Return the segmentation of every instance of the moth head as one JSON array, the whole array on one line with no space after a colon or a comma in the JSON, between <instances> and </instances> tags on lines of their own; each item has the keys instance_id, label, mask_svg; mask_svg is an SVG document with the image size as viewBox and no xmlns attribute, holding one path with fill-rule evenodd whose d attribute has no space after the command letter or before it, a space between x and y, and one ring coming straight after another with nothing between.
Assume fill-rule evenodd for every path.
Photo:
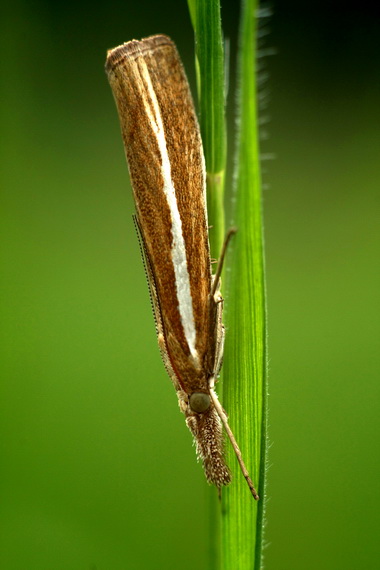
<instances>
[{"instance_id":1,"label":"moth head","mask_svg":"<svg viewBox=\"0 0 380 570\"><path fill-rule=\"evenodd\" d=\"M195 392L190 395L189 399L189 403L191 410L197 413L203 413L207 411L210 407L211 403L210 396L206 393L199 392Z\"/></svg>"}]
</instances>

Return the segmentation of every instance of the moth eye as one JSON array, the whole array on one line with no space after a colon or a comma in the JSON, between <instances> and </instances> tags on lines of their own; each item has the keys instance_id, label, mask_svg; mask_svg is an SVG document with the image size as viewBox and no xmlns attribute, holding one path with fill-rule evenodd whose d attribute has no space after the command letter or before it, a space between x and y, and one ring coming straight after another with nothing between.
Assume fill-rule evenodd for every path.
<instances>
[{"instance_id":1,"label":"moth eye","mask_svg":"<svg viewBox=\"0 0 380 570\"><path fill-rule=\"evenodd\" d=\"M189 399L189 403L191 408L194 412L201 413L205 412L210 406L210 397L208 394L202 393L192 393Z\"/></svg>"}]
</instances>

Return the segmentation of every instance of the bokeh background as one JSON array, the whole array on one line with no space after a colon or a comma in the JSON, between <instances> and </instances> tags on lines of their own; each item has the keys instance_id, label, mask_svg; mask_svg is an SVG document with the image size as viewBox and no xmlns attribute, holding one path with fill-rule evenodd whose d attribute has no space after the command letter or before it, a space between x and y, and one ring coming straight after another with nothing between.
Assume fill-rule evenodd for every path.
<instances>
[{"instance_id":1,"label":"bokeh background","mask_svg":"<svg viewBox=\"0 0 380 570\"><path fill-rule=\"evenodd\" d=\"M92 2L4 0L1 21L1 365L0 568L6 570L209 569L207 507L209 494L171 385L159 358L145 279L131 216L133 207L115 107L103 69L106 49L128 40L164 31L176 41L193 82L193 35L184 0ZM353 9L326 1L311 7L300 2L275 0L265 46L278 52L266 60L270 98L265 114L271 117L262 153L277 157L263 166L270 346L270 453L267 568L271 570L379 569L379 347L378 343L379 275L378 247L379 133L379 20L374 8L364 4ZM235 0L223 2L224 30L231 40L231 104L238 11Z\"/></svg>"}]
</instances>

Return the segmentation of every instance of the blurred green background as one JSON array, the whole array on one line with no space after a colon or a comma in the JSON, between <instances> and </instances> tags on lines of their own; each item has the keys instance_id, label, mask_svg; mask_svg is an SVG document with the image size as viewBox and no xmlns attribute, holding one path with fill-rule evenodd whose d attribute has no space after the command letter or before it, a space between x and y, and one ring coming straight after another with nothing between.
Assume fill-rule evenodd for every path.
<instances>
[{"instance_id":1,"label":"blurred green background","mask_svg":"<svg viewBox=\"0 0 380 570\"><path fill-rule=\"evenodd\" d=\"M163 31L175 39L193 81L193 39L185 1L173 0L111 3L6 0L1 9L1 263L0 568L6 570L41 570L208 569L207 488L173 390L160 361L142 265L131 216L133 207L115 105L103 69L106 49L133 38ZM270 345L270 461L266 567L271 570L379 569L379 426L378 264L379 114L379 19L368 6L349 11L329 2L312 7L276 0L265 45L278 51L265 62L270 78L264 92L272 92L266 114L271 116L263 152L277 157L263 166L265 216ZM235 0L223 3L223 19L234 61L238 11Z\"/></svg>"}]
</instances>

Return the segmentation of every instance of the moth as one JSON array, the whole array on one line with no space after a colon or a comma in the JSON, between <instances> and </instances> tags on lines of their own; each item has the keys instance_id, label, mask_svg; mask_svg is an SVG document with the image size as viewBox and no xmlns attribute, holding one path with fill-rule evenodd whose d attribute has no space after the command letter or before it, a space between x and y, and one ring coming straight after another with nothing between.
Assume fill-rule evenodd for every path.
<instances>
[{"instance_id":1,"label":"moth","mask_svg":"<svg viewBox=\"0 0 380 570\"><path fill-rule=\"evenodd\" d=\"M224 425L253 496L259 498L242 459L239 448L228 424L227 416L217 397L215 386L222 363L225 331L222 322L223 300L220 291L220 278L225 250L223 249L216 273L212 274L208 234L205 162L198 123L186 75L175 45L166 35L156 35L138 41L134 40L108 51L106 69L117 107L136 208L135 222L139 233L155 318L158 342L163 361L177 394L180 408L195 441L197 454L202 461L207 481L220 489L231 482L230 471L224 459L222 424Z\"/></svg>"}]
</instances>

